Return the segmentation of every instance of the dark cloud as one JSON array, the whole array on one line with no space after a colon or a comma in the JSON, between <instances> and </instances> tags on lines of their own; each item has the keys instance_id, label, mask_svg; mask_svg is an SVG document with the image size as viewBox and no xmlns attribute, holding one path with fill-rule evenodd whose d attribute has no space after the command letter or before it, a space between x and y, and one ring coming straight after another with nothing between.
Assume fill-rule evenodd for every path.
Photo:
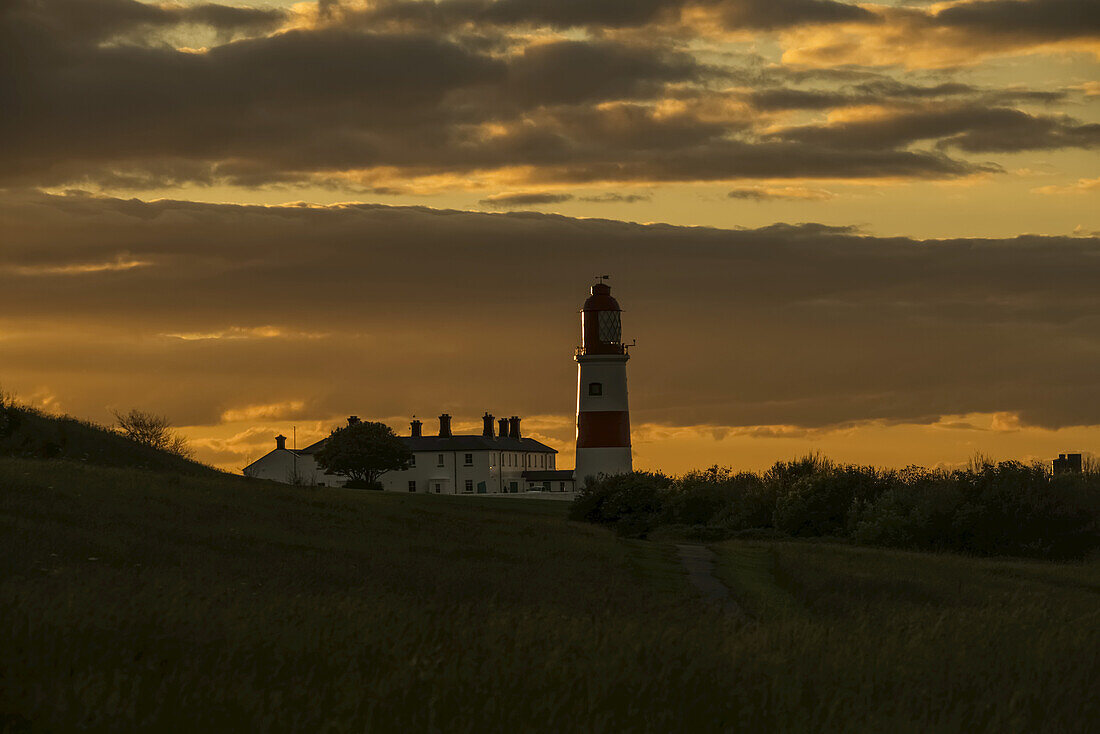
<instances>
[{"instance_id":1,"label":"dark cloud","mask_svg":"<svg viewBox=\"0 0 1100 734\"><path fill-rule=\"evenodd\" d=\"M5 384L48 386L72 413L106 417L105 406L141 404L169 414L180 424L216 422L227 409L302 400L317 419L348 412L384 416L414 413L477 416L483 411L569 416L575 381L576 312L591 274L609 272L626 313L623 327L638 343L631 364L632 408L638 423L822 426L867 419L902 421L973 412L1017 411L1026 422L1049 427L1097 423L1094 408L1100 396L1100 239L1077 237L933 240L874 237L823 225L784 225L737 231L638 224L527 213L490 214L364 205L329 207L266 207L28 195L0 202L0 229L6 233L0 263L0 317ZM66 264L146 262L142 267L71 272Z\"/></svg>"},{"instance_id":2,"label":"dark cloud","mask_svg":"<svg viewBox=\"0 0 1100 734\"><path fill-rule=\"evenodd\" d=\"M563 29L586 27L616 29L678 25L685 11L709 13L726 30L774 30L798 25L861 21L874 22L877 16L855 5L831 0L630 0L557 0L551 3L540 0L445 0L439 3L428 0L397 0L378 4L364 11L346 10L341 17L346 22L366 24L395 23L419 26L452 27L463 24L491 24L503 26L548 27Z\"/></svg>"},{"instance_id":3,"label":"dark cloud","mask_svg":"<svg viewBox=\"0 0 1100 734\"><path fill-rule=\"evenodd\" d=\"M579 197L581 201L592 203L634 203L648 201L652 198L650 194L624 194L613 192L603 194Z\"/></svg>"},{"instance_id":4,"label":"dark cloud","mask_svg":"<svg viewBox=\"0 0 1100 734\"><path fill-rule=\"evenodd\" d=\"M572 200L573 196L569 194L561 194L538 192L506 194L493 195L478 202L483 205L500 208L512 208L526 206L560 203Z\"/></svg>"},{"instance_id":5,"label":"dark cloud","mask_svg":"<svg viewBox=\"0 0 1100 734\"><path fill-rule=\"evenodd\" d=\"M773 30L800 25L837 23L844 22L876 22L878 16L856 5L828 0L725 0L715 4L726 27L730 29L744 29Z\"/></svg>"},{"instance_id":6,"label":"dark cloud","mask_svg":"<svg viewBox=\"0 0 1100 734\"><path fill-rule=\"evenodd\" d=\"M735 189L728 192L727 197L733 199L756 201L783 200L819 201L828 200L836 196L828 190L794 186L777 187L773 186L755 186Z\"/></svg>"},{"instance_id":7,"label":"dark cloud","mask_svg":"<svg viewBox=\"0 0 1100 734\"><path fill-rule=\"evenodd\" d=\"M508 97L532 104L576 103L593 100L651 97L667 83L697 80L707 72L688 54L651 47L642 47L604 42L561 41L529 45L509 67Z\"/></svg>"},{"instance_id":8,"label":"dark cloud","mask_svg":"<svg viewBox=\"0 0 1100 734\"><path fill-rule=\"evenodd\" d=\"M725 181L740 178L950 178L998 168L958 158L960 151L976 153L1093 146L1097 129L1064 117L1033 115L1008 106L1008 101L1052 101L1051 93L1032 90L981 90L963 84L909 85L877 73L837 70L832 74L777 70L759 73L770 79L846 81L839 90L804 90L771 85L746 94L755 110L819 109L873 103L896 106L899 112L879 120L798 127L762 135L773 126L744 104L745 94L715 89L719 72L684 50L637 38L536 41L513 38L504 46L484 45L471 36L414 30L366 32L346 27L347 11L337 4L326 8L331 24L221 43L200 54L180 51L163 44L100 43L106 36L141 26L194 21L228 27L271 20L267 12L213 5L153 6L130 0L91 0L86 20L72 0L17 0L13 10L0 17L0 41L20 62L0 65L0 106L14 112L0 117L0 185L153 187L197 184L345 186L351 190L405 191L415 177L449 174L458 182L472 171L525 170L526 185L667 181ZM437 12L583 13L658 13L663 4L625 10L619 5L496 3L442 3ZM835 2L768 3L778 19L798 12L836 14ZM757 3L703 3L724 12L765 13ZM922 99L956 101L923 109ZM380 5L378 12L400 12L402 4ZM927 141L928 150L910 149L913 142Z\"/></svg>"},{"instance_id":9,"label":"dark cloud","mask_svg":"<svg viewBox=\"0 0 1100 734\"><path fill-rule=\"evenodd\" d=\"M950 6L936 12L933 17L934 23L941 27L967 30L977 35L999 35L1046 40L1060 40L1072 38L1100 38L1100 6L1093 0L980 0Z\"/></svg>"},{"instance_id":10,"label":"dark cloud","mask_svg":"<svg viewBox=\"0 0 1100 734\"><path fill-rule=\"evenodd\" d=\"M892 150L922 140L939 140L941 146L953 146L971 152L1006 152L1077 147L1086 148L1100 145L1100 125L1080 123L1066 116L1037 116L1016 109L963 104L903 109L877 117L828 124L791 127L776 133L776 138L832 148L868 150Z\"/></svg>"},{"instance_id":11,"label":"dark cloud","mask_svg":"<svg viewBox=\"0 0 1100 734\"><path fill-rule=\"evenodd\" d=\"M985 89L962 83L948 82L927 86L911 84L884 78L836 89L820 90L809 90L790 87L767 87L750 92L746 97L756 109L769 111L802 109L807 110L824 110L844 106L909 103L941 98L962 99L971 104L999 105L1017 102L1050 104L1064 100L1068 96L1065 91L1049 91L1026 89Z\"/></svg>"},{"instance_id":12,"label":"dark cloud","mask_svg":"<svg viewBox=\"0 0 1100 734\"><path fill-rule=\"evenodd\" d=\"M160 28L188 23L206 25L221 31L260 31L274 28L286 18L284 11L231 6L213 3L190 5L153 4L129 0L9 0L3 14L7 23L15 22L47 32L54 38L81 43L95 42L141 29Z\"/></svg>"}]
</instances>

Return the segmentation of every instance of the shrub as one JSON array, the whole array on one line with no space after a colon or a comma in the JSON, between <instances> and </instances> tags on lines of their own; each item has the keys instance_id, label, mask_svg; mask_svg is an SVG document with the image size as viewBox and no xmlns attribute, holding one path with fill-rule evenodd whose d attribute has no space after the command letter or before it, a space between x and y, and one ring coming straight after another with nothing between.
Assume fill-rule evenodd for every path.
<instances>
[{"instance_id":1,"label":"shrub","mask_svg":"<svg viewBox=\"0 0 1100 734\"><path fill-rule=\"evenodd\" d=\"M1100 475L1092 473L1049 475L1043 466L977 459L965 470L949 472L911 467L901 471L883 471L871 467L837 466L813 454L791 462L779 462L762 475L733 473L731 469L714 466L675 478L641 472L596 480L580 494L570 510L571 518L614 526L620 534L643 538L660 523L676 534L701 540L741 537L789 535L922 550L949 550L988 555L1012 555L1059 559L1081 558L1100 548Z\"/></svg>"},{"instance_id":2,"label":"shrub","mask_svg":"<svg viewBox=\"0 0 1100 734\"><path fill-rule=\"evenodd\" d=\"M929 550L957 550L961 548L955 523L955 517L962 502L962 495L958 482L945 473L910 468L898 483L888 488L874 501L863 505L854 522L853 539L860 543L893 547Z\"/></svg>"},{"instance_id":3,"label":"shrub","mask_svg":"<svg viewBox=\"0 0 1100 734\"><path fill-rule=\"evenodd\" d=\"M376 480L374 481L350 479L344 484L344 488L359 489L377 491L384 491L384 486L381 482Z\"/></svg>"},{"instance_id":4,"label":"shrub","mask_svg":"<svg viewBox=\"0 0 1100 734\"><path fill-rule=\"evenodd\" d=\"M609 476L602 475L589 482L574 501L570 509L570 518L614 526L618 533L626 537L644 537L659 524L665 496L669 491L670 479L661 473L633 472L633 473Z\"/></svg>"},{"instance_id":5,"label":"shrub","mask_svg":"<svg viewBox=\"0 0 1100 734\"><path fill-rule=\"evenodd\" d=\"M881 473L870 467L831 467L800 477L791 484L788 490L777 497L773 526L782 531L797 536L848 535L853 518L864 504L874 501L893 480L893 475Z\"/></svg>"},{"instance_id":6,"label":"shrub","mask_svg":"<svg viewBox=\"0 0 1100 734\"><path fill-rule=\"evenodd\" d=\"M1059 558L1081 556L1097 546L1098 483L1082 475L1062 475L1050 478L1041 465L1026 466L1018 462L1000 462L957 473L964 498L954 519L954 527L959 536L961 549L985 555L1020 555Z\"/></svg>"},{"instance_id":7,"label":"shrub","mask_svg":"<svg viewBox=\"0 0 1100 734\"><path fill-rule=\"evenodd\" d=\"M666 523L689 525L707 525L726 507L735 505L740 499L743 489L731 469L715 465L707 469L692 471L673 481L666 499L662 521Z\"/></svg>"}]
</instances>

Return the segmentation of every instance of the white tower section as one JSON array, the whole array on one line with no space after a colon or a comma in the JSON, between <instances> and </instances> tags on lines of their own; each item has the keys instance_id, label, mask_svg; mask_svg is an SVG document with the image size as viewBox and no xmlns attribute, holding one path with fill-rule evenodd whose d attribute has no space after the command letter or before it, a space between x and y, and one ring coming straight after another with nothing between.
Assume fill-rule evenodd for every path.
<instances>
[{"instance_id":1,"label":"white tower section","mask_svg":"<svg viewBox=\"0 0 1100 734\"><path fill-rule=\"evenodd\" d=\"M584 487L587 477L630 473L632 469L626 366L629 356L621 338L621 310L616 300L610 295L610 287L601 282L592 286L591 293L582 310L582 345L574 352L578 367L576 466L574 476L577 488Z\"/></svg>"}]
</instances>

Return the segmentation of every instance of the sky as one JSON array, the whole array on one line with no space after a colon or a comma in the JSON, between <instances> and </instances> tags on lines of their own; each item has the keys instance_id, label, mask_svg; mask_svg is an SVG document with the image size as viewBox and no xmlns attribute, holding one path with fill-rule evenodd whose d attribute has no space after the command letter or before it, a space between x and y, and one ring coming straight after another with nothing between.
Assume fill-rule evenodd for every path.
<instances>
[{"instance_id":1,"label":"sky","mask_svg":"<svg viewBox=\"0 0 1100 734\"><path fill-rule=\"evenodd\" d=\"M981 0L848 3L832 0L346 0L233 4L123 0L8 0L0 12L0 388L37 407L106 423L132 406L166 415L190 439L199 459L235 472L272 448L278 432L307 445L354 413L407 433L409 420L452 413L457 429L479 432L482 412L523 416L524 432L560 450L559 466L572 466L579 309L595 276L609 273L633 350L629 373L635 466L674 473L716 464L755 470L815 450L842 462L953 467L980 453L998 459L1046 460L1063 451L1100 452L1100 8L1094 0Z\"/></svg>"}]
</instances>

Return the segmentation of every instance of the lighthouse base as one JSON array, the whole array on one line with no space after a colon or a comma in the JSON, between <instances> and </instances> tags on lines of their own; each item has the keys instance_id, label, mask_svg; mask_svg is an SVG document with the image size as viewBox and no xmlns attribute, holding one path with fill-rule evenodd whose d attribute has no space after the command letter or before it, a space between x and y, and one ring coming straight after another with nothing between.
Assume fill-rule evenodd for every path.
<instances>
[{"instance_id":1,"label":"lighthouse base","mask_svg":"<svg viewBox=\"0 0 1100 734\"><path fill-rule=\"evenodd\" d=\"M576 458L576 467L574 473L575 486L579 489L584 487L588 477L596 477L602 474L610 476L632 472L632 456L630 446L624 447L586 448L578 448Z\"/></svg>"}]
</instances>

